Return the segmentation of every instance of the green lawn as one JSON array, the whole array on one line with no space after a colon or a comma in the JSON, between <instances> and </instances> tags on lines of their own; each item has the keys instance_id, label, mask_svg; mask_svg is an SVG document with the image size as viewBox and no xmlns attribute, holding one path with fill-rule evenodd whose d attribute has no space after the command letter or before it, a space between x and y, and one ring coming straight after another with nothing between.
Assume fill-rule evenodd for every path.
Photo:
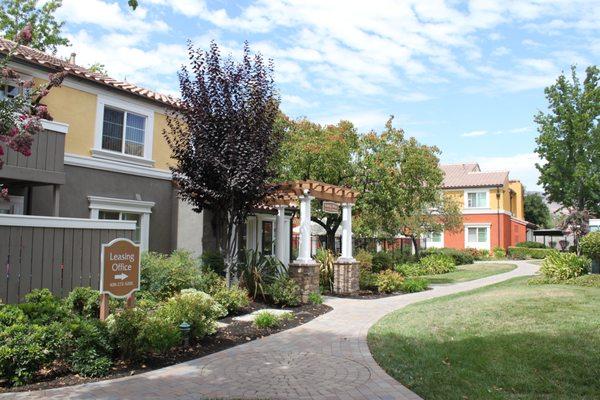
<instances>
[{"instance_id":1,"label":"green lawn","mask_svg":"<svg viewBox=\"0 0 600 400\"><path fill-rule=\"evenodd\" d=\"M422 276L425 278L432 284L453 283L468 281L506 272L510 271L516 268L515 264L497 263L481 263L477 264L471 264L458 266L456 271L444 274Z\"/></svg>"},{"instance_id":2,"label":"green lawn","mask_svg":"<svg viewBox=\"0 0 600 400\"><path fill-rule=\"evenodd\" d=\"M469 292L431 300L409 306L388 315L371 328L368 337L370 349L378 363L393 377L427 400L436 399L600 399L600 288L583 287L570 285L526 285L527 278L517 278L499 284Z\"/></svg>"}]
</instances>

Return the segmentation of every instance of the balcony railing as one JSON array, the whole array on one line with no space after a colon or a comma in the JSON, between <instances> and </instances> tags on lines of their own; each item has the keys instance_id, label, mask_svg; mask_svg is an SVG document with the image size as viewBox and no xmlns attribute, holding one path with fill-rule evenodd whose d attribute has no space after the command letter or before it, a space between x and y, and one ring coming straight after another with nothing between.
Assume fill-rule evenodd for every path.
<instances>
[{"instance_id":1,"label":"balcony railing","mask_svg":"<svg viewBox=\"0 0 600 400\"><path fill-rule=\"evenodd\" d=\"M64 163L65 143L65 136L68 126L63 124L43 121L45 129L42 133L35 135L32 147L32 154L28 157L21 154L10 149L5 148L5 154L0 157L4 162L4 166L0 170L0 179L32 182L36 183L60 185L65 183Z\"/></svg>"}]
</instances>

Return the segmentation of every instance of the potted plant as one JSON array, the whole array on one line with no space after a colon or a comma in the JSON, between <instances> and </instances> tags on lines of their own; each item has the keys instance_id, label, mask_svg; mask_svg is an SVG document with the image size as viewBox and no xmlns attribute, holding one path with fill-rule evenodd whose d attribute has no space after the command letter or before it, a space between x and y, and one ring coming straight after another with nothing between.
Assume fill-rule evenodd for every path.
<instances>
[{"instance_id":1,"label":"potted plant","mask_svg":"<svg viewBox=\"0 0 600 400\"><path fill-rule=\"evenodd\" d=\"M586 255L592 259L592 273L600 273L600 231L590 233L583 237L580 242L580 247L582 254Z\"/></svg>"}]
</instances>

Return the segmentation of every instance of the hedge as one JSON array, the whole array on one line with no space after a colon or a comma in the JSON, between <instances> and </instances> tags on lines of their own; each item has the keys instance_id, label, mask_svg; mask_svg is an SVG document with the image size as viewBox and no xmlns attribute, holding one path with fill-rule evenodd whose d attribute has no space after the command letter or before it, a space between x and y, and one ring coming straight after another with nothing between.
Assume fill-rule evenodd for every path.
<instances>
[{"instance_id":1,"label":"hedge","mask_svg":"<svg viewBox=\"0 0 600 400\"><path fill-rule=\"evenodd\" d=\"M557 250L552 249L536 248L516 247L508 247L508 254L510 258L517 259L525 259L529 258L538 259L543 259L550 253Z\"/></svg>"}]
</instances>

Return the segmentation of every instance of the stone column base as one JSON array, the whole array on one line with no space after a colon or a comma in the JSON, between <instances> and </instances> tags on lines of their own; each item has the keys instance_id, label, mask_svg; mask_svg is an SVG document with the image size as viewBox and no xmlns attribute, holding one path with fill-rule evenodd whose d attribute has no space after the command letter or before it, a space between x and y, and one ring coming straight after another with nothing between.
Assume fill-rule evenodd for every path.
<instances>
[{"instance_id":1,"label":"stone column base","mask_svg":"<svg viewBox=\"0 0 600 400\"><path fill-rule=\"evenodd\" d=\"M333 267L334 275L333 292L336 294L352 294L359 291L359 286L360 264L354 260L336 260Z\"/></svg>"},{"instance_id":2,"label":"stone column base","mask_svg":"<svg viewBox=\"0 0 600 400\"><path fill-rule=\"evenodd\" d=\"M319 285L320 269L319 264L315 262L311 263L303 263L293 262L289 264L288 270L289 276L300 286L301 301L304 303L308 303L308 297L310 293L319 293Z\"/></svg>"}]
</instances>

